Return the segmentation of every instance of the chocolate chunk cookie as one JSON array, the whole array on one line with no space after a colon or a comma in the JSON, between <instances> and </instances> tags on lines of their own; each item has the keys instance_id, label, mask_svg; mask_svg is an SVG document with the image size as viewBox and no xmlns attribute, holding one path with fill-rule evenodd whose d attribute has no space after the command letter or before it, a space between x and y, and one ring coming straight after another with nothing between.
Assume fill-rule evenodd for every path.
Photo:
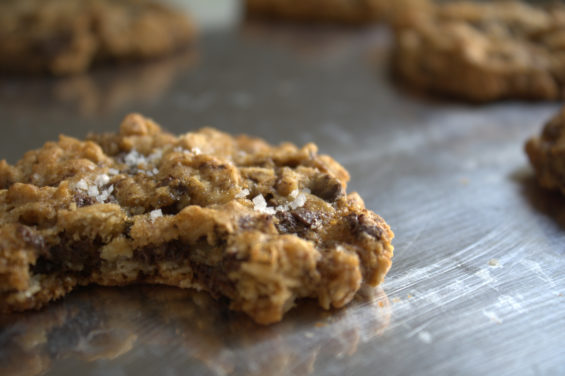
<instances>
[{"instance_id":1,"label":"chocolate chunk cookie","mask_svg":"<svg viewBox=\"0 0 565 376\"><path fill-rule=\"evenodd\" d=\"M0 71L7 72L42 73L57 75L75 74L86 71L94 64L99 62L140 60L164 55L185 47L194 37L194 27L184 14L175 11L153 0L5 0L0 3Z\"/></svg>"},{"instance_id":2,"label":"chocolate chunk cookie","mask_svg":"<svg viewBox=\"0 0 565 376\"><path fill-rule=\"evenodd\" d=\"M288 143L273 147L261 140L245 136L233 137L209 128L177 137L165 132L151 120L133 113L124 119L118 134L92 134L84 141L64 136L24 155L14 166L0 160L0 311L36 309L64 295L79 284L121 285L137 283L153 283L200 289L230 299L230 308L245 312L257 322L265 324L279 321L297 298L313 297L325 308L340 307L348 303L363 284L378 285L391 266L393 233L382 218L365 208L362 199L355 193L346 194L347 172L329 156L319 155L313 143L300 148Z\"/></svg>"},{"instance_id":3,"label":"chocolate chunk cookie","mask_svg":"<svg viewBox=\"0 0 565 376\"><path fill-rule=\"evenodd\" d=\"M511 98L531 100L549 100L563 98L565 90L565 7L562 3L545 6L535 6L520 2L491 2L477 3L465 1L457 1L436 5L422 2L408 9L411 16L404 15L395 26L395 44L393 58L393 67L398 77L410 86L451 97L474 102L485 102Z\"/></svg>"},{"instance_id":4,"label":"chocolate chunk cookie","mask_svg":"<svg viewBox=\"0 0 565 376\"><path fill-rule=\"evenodd\" d=\"M283 19L300 22L320 22L354 24L363 24L375 22L382 18L386 4L386 0L246 0L245 4L246 8L247 16L252 17Z\"/></svg>"}]
</instances>

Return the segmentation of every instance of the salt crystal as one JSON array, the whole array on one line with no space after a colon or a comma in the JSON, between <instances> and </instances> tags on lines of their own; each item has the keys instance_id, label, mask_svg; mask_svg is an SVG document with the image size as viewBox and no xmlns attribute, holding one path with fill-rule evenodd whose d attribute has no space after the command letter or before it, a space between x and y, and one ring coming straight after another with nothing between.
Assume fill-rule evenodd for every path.
<instances>
[{"instance_id":1,"label":"salt crystal","mask_svg":"<svg viewBox=\"0 0 565 376\"><path fill-rule=\"evenodd\" d=\"M292 191L289 196L292 198L296 198L297 197L299 193L298 189L296 189Z\"/></svg>"},{"instance_id":2,"label":"salt crystal","mask_svg":"<svg viewBox=\"0 0 565 376\"><path fill-rule=\"evenodd\" d=\"M127 165L131 167L135 167L139 165L140 164L146 164L146 161L144 156L139 153L134 149L133 149L125 156L124 160Z\"/></svg>"},{"instance_id":3,"label":"salt crystal","mask_svg":"<svg viewBox=\"0 0 565 376\"><path fill-rule=\"evenodd\" d=\"M280 205L275 208L276 212L281 212L288 211L289 209L288 205Z\"/></svg>"},{"instance_id":4,"label":"salt crystal","mask_svg":"<svg viewBox=\"0 0 565 376\"><path fill-rule=\"evenodd\" d=\"M290 203L289 202L289 207L293 209L296 209L300 207L304 206L307 200L305 194L303 193L299 193L295 200Z\"/></svg>"},{"instance_id":5,"label":"salt crystal","mask_svg":"<svg viewBox=\"0 0 565 376\"><path fill-rule=\"evenodd\" d=\"M76 188L84 191L88 190L88 185L84 179L82 179L76 184Z\"/></svg>"},{"instance_id":6,"label":"salt crystal","mask_svg":"<svg viewBox=\"0 0 565 376\"><path fill-rule=\"evenodd\" d=\"M202 153L200 149L198 147L194 147L193 149L192 147L192 152L196 155L200 155Z\"/></svg>"},{"instance_id":7,"label":"salt crystal","mask_svg":"<svg viewBox=\"0 0 565 376\"><path fill-rule=\"evenodd\" d=\"M98 196L99 194L99 190L97 186L96 186L93 185L88 187L88 194L89 196L94 198Z\"/></svg>"},{"instance_id":8,"label":"salt crystal","mask_svg":"<svg viewBox=\"0 0 565 376\"><path fill-rule=\"evenodd\" d=\"M254 209L259 211L264 210L267 206L267 204L264 198L260 193L259 195L258 195L252 199L252 201L254 205Z\"/></svg>"},{"instance_id":9,"label":"salt crystal","mask_svg":"<svg viewBox=\"0 0 565 376\"><path fill-rule=\"evenodd\" d=\"M252 202L254 203L254 210L267 214L269 214L274 215L276 212L274 208L270 207L268 207L264 197L260 194L253 198Z\"/></svg>"},{"instance_id":10,"label":"salt crystal","mask_svg":"<svg viewBox=\"0 0 565 376\"><path fill-rule=\"evenodd\" d=\"M147 159L150 163L155 163L161 159L163 154L163 153L162 149L156 149L153 153L148 156Z\"/></svg>"},{"instance_id":11,"label":"salt crystal","mask_svg":"<svg viewBox=\"0 0 565 376\"><path fill-rule=\"evenodd\" d=\"M94 182L98 187L100 187L109 183L110 179L108 175L106 174L102 174L97 176Z\"/></svg>"},{"instance_id":12,"label":"salt crystal","mask_svg":"<svg viewBox=\"0 0 565 376\"><path fill-rule=\"evenodd\" d=\"M162 210L161 209L157 209L150 212L150 218L151 222L153 222L158 218L163 216Z\"/></svg>"},{"instance_id":13,"label":"salt crystal","mask_svg":"<svg viewBox=\"0 0 565 376\"><path fill-rule=\"evenodd\" d=\"M238 198L243 198L247 197L250 193L250 191L248 189L244 189L237 193L235 197Z\"/></svg>"},{"instance_id":14,"label":"salt crystal","mask_svg":"<svg viewBox=\"0 0 565 376\"><path fill-rule=\"evenodd\" d=\"M108 170L108 174L111 175L117 175L119 174L119 170L118 170L114 168L109 168Z\"/></svg>"}]
</instances>

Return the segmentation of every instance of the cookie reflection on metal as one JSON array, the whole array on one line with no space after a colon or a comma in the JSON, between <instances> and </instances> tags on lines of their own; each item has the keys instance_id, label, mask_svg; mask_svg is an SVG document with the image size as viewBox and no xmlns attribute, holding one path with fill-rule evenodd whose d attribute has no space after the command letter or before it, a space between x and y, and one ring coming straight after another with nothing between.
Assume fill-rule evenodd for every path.
<instances>
[{"instance_id":1,"label":"cookie reflection on metal","mask_svg":"<svg viewBox=\"0 0 565 376\"><path fill-rule=\"evenodd\" d=\"M0 101L5 106L15 111L26 111L31 105L39 111L47 110L54 107L59 108L64 108L75 116L98 118L110 114L119 114L121 117L125 108L146 106L159 100L170 91L176 79L191 70L198 61L199 57L197 50L188 50L165 58L123 66L113 67L102 67L91 72L75 76L30 80L26 86L13 86L13 92L0 91ZM16 79L5 78L4 84L8 85Z\"/></svg>"},{"instance_id":2,"label":"cookie reflection on metal","mask_svg":"<svg viewBox=\"0 0 565 376\"><path fill-rule=\"evenodd\" d=\"M348 308L331 312L324 311L310 302L302 302L298 309L288 314L293 318L271 327L258 326L242 314L228 311L224 303L214 300L208 293L164 287L139 286L121 289L96 287L80 290L40 312L0 316L0 340L3 350L0 359L0 374L7 375L15 374L38 375L48 371L54 365L64 359L85 363L101 360L109 361L120 358L125 361L131 350L159 346L162 351L177 351L190 359L198 361L214 374L274 375L291 367L301 374L312 374L319 358L354 355L359 346L382 334L388 326L391 313L387 296L382 289L368 289L358 295ZM252 354L253 362L240 363L241 353ZM261 351L262 346L268 347L271 351ZM146 329L149 322L152 330Z\"/></svg>"}]
</instances>

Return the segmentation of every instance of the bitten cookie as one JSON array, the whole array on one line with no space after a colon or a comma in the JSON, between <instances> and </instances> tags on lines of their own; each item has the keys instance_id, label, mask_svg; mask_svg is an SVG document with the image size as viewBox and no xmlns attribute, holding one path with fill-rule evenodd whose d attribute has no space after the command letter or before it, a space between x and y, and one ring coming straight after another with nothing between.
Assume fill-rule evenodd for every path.
<instances>
[{"instance_id":1,"label":"bitten cookie","mask_svg":"<svg viewBox=\"0 0 565 376\"><path fill-rule=\"evenodd\" d=\"M195 28L185 14L173 10L153 0L5 0L0 3L0 72L39 73L58 75L74 74L86 71L94 64L100 62L141 60L165 55L186 47L194 39Z\"/></svg>"},{"instance_id":2,"label":"bitten cookie","mask_svg":"<svg viewBox=\"0 0 565 376\"><path fill-rule=\"evenodd\" d=\"M124 119L118 134L93 134L85 141L63 136L56 142L48 142L40 149L28 152L15 166L0 160L0 311L16 311L39 308L80 285L95 284L116 286L137 283L155 283L202 290L230 299L230 308L244 312L261 324L278 322L298 298L315 297L323 308L341 307L349 303L363 284L374 286L382 282L391 265L393 233L383 219L367 209L356 193L346 194L347 171L329 156L319 155L313 143L300 148L288 143L272 146L259 139L244 136L234 137L209 128L176 137L164 131L152 121L133 113Z\"/></svg>"}]
</instances>

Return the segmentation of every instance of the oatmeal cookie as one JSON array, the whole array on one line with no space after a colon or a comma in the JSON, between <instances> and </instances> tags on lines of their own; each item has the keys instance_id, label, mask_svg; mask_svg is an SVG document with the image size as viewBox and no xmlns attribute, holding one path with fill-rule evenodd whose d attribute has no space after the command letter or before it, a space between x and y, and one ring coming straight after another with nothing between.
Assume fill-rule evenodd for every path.
<instances>
[{"instance_id":1,"label":"oatmeal cookie","mask_svg":"<svg viewBox=\"0 0 565 376\"><path fill-rule=\"evenodd\" d=\"M313 143L300 148L288 143L273 147L261 140L245 136L233 137L209 128L177 137L165 132L154 122L137 114L126 116L117 134L92 134L84 141L64 136L24 155L14 166L0 160L0 311L36 309L64 295L79 284L122 285L137 283L153 283L200 289L230 299L230 308L245 312L257 322L265 324L279 321L297 298L314 297L323 308L342 307L348 303L363 284L375 286L381 282L391 265L393 233L383 219L367 209L358 194L345 192L348 173L329 156L319 155Z\"/></svg>"},{"instance_id":2,"label":"oatmeal cookie","mask_svg":"<svg viewBox=\"0 0 565 376\"><path fill-rule=\"evenodd\" d=\"M553 189L557 189L565 194L565 107L563 107L555 116L546 123L540 136L536 136L531 138L526 142L525 149L531 163L535 170L539 184L544 188Z\"/></svg>"},{"instance_id":3,"label":"oatmeal cookie","mask_svg":"<svg viewBox=\"0 0 565 376\"><path fill-rule=\"evenodd\" d=\"M58 75L74 74L86 71L95 63L105 61L125 61L146 59L168 54L185 47L194 37L195 31L192 24L185 14L175 11L153 0L5 0L0 3L0 72L44 73Z\"/></svg>"},{"instance_id":4,"label":"oatmeal cookie","mask_svg":"<svg viewBox=\"0 0 565 376\"><path fill-rule=\"evenodd\" d=\"M300 22L320 22L353 24L363 24L375 22L382 18L387 0L246 0L245 5L248 17L273 18L282 19Z\"/></svg>"},{"instance_id":5,"label":"oatmeal cookie","mask_svg":"<svg viewBox=\"0 0 565 376\"><path fill-rule=\"evenodd\" d=\"M530 5L520 2L493 2L475 3L464 0L435 5L423 2L414 7L395 24L395 43L393 55L393 69L401 80L413 87L472 102L485 102L512 98L531 100L552 100L565 97L565 5L553 4L545 7Z\"/></svg>"}]
</instances>

